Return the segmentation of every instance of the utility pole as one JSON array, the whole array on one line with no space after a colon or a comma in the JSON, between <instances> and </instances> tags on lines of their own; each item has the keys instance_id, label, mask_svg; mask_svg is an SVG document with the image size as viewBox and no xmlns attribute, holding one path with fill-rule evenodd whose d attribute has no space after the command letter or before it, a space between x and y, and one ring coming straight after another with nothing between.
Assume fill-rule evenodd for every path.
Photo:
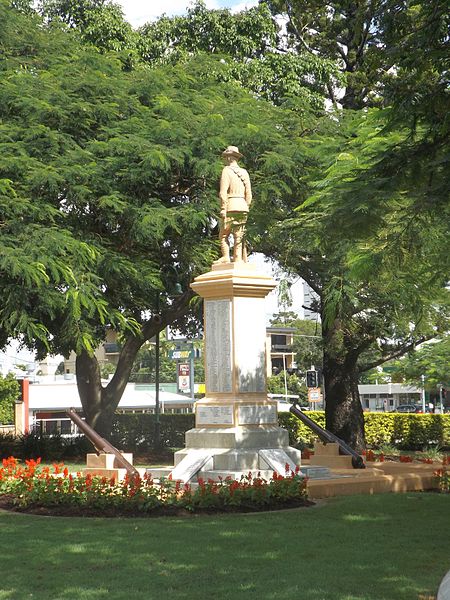
<instances>
[{"instance_id":1,"label":"utility pole","mask_svg":"<svg viewBox=\"0 0 450 600\"><path fill-rule=\"evenodd\" d=\"M422 385L422 412L425 413L426 413L426 403L425 384L425 375L421 375Z\"/></svg>"}]
</instances>

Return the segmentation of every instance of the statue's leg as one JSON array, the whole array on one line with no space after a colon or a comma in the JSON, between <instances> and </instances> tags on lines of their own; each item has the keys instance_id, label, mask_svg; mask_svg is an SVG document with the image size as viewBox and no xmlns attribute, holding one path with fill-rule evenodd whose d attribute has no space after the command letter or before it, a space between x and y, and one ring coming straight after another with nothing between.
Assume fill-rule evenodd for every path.
<instances>
[{"instance_id":1,"label":"statue's leg","mask_svg":"<svg viewBox=\"0 0 450 600\"><path fill-rule=\"evenodd\" d=\"M233 229L232 229L234 240L234 262L247 262L247 255L245 245L245 229L247 217L247 213L239 212L241 213L236 213L233 222Z\"/></svg>"},{"instance_id":2,"label":"statue's leg","mask_svg":"<svg viewBox=\"0 0 450 600\"><path fill-rule=\"evenodd\" d=\"M234 262L241 262L244 260L243 253L243 249L244 227L240 224L233 229L234 242Z\"/></svg>"},{"instance_id":3,"label":"statue's leg","mask_svg":"<svg viewBox=\"0 0 450 600\"><path fill-rule=\"evenodd\" d=\"M213 262L217 263L230 263L230 247L228 242L228 238L231 232L231 227L226 221L221 227L219 233L219 239L221 252L222 256L217 260Z\"/></svg>"}]
</instances>

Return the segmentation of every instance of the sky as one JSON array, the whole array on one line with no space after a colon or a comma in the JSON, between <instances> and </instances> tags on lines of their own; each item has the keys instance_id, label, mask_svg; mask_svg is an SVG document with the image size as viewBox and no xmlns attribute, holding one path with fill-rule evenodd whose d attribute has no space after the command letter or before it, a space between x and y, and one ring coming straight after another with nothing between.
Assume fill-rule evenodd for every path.
<instances>
[{"instance_id":1,"label":"sky","mask_svg":"<svg viewBox=\"0 0 450 600\"><path fill-rule=\"evenodd\" d=\"M126 19L135 27L140 26L151 20L155 20L159 16L165 13L169 16L185 13L187 7L191 4L190 0L116 0L114 1L122 6ZM234 12L258 5L258 0L206 0L207 7L211 9L224 8L229 8Z\"/></svg>"}]
</instances>

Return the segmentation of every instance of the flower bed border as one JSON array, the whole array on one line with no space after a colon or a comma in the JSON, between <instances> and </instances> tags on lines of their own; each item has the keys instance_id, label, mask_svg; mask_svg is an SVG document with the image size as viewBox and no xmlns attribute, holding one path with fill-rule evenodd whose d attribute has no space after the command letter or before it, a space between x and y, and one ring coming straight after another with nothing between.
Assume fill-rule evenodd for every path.
<instances>
[{"instance_id":1,"label":"flower bed border","mask_svg":"<svg viewBox=\"0 0 450 600\"><path fill-rule=\"evenodd\" d=\"M0 469L0 504L6 509L21 512L59 516L133 516L179 516L187 514L203 514L259 512L313 505L307 498L306 479L297 472L290 472L287 464L284 477L274 472L270 480L263 479L259 474L255 477L250 472L238 481L230 478L206 481L199 479L196 487L166 478L156 483L148 475L132 477L127 476L120 482L104 477L69 473L68 468L61 463L54 464L52 473L50 467L42 467L39 460L26 460L24 467L13 456L3 460Z\"/></svg>"}]
</instances>

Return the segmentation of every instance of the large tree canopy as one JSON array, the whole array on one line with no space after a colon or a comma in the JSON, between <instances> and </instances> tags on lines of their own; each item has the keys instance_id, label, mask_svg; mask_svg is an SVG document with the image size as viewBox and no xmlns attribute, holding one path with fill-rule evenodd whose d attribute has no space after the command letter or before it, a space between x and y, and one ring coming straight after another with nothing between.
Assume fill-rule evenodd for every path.
<instances>
[{"instance_id":1,"label":"large tree canopy","mask_svg":"<svg viewBox=\"0 0 450 600\"><path fill-rule=\"evenodd\" d=\"M220 150L231 142L243 149L257 198L248 227L251 244L305 279L317 293L322 322L328 427L355 447L364 446L363 418L357 388L360 371L403 353L447 326L445 279L448 272L442 247L448 236L445 218L448 207L448 62L448 16L442 0L418 0L367 2L261 2L258 7L234 16L227 11L209 11L198 1L184 18L161 19L136 33L122 26L116 9L117 27L103 27L112 14L103 0L72 2L42 0L47 26L9 10L3 38L2 118L15 135L3 138L9 168L0 174L6 181L8 211L13 193L41 212L42 228L51 226L65 239L67 274L48 268L37 252L35 263L52 275L22 313L52 331L51 346L68 350L78 339L79 388L91 423L115 407L139 346L155 331L187 310L188 293L172 303L165 292L179 272L185 286L195 273L210 263L215 250L213 221ZM125 341L118 369L107 390L101 388L98 368L88 350L102 339L107 325L124 332ZM335 104L341 90L343 108L363 110L323 113L325 93ZM6 334L22 330L5 320L1 324ZM278 26L280 14L287 18L287 38ZM81 243L80 261L73 260ZM345 79L340 82L338 64Z\"/></svg>"},{"instance_id":2,"label":"large tree canopy","mask_svg":"<svg viewBox=\"0 0 450 600\"><path fill-rule=\"evenodd\" d=\"M30 206L46 227L55 229L42 246L34 236L35 254L47 270L63 248L58 236L65 235L75 249L81 244L91 261L83 260L82 251L64 254L66 268L80 274L80 284L69 287L60 279L45 279L39 289L29 286L22 298L2 280L0 291L6 307L20 301L23 313L44 326L49 333L45 340L27 341L40 353L77 351L77 380L87 420L102 430L116 408L139 347L165 325L187 313L191 296L188 285L196 273L207 269L217 254L216 227L217 183L221 168L220 151L231 143L240 145L252 174L256 200L255 220L263 220L264 202L298 202L304 190L300 179L303 158L299 147L305 119L252 97L234 82L220 83L208 74L222 64L200 56L189 63L123 71L121 60L79 43L77 36L55 22L45 27L33 16L23 16L1 4L2 11L11 33L2 37L3 69L0 90L0 114L3 125L1 141L4 159L0 168L0 177L7 180L16 197L6 203L8 210L20 211L20 201ZM99 367L90 351L104 340L106 327L114 327L124 338L117 371L106 388L101 387ZM11 311L3 313L1 324L9 336L22 334L21 323L10 323ZM169 297L175 282L182 284L186 292L172 301ZM16 220L16 236L27 234L20 221ZM87 285L91 298L80 292Z\"/></svg>"}]
</instances>

